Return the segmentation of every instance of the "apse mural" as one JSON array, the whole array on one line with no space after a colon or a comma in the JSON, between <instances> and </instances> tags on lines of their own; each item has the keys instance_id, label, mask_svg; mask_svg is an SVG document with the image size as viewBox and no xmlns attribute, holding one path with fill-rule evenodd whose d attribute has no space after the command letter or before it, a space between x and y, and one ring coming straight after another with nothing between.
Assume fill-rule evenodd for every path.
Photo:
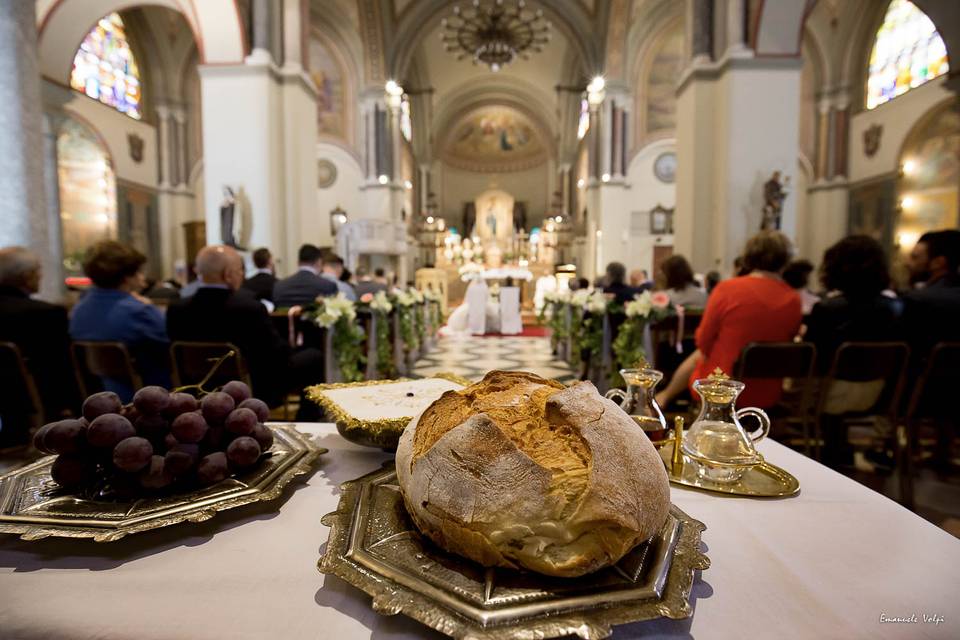
<instances>
[{"instance_id":1,"label":"apse mural","mask_svg":"<svg viewBox=\"0 0 960 640\"><path fill-rule=\"evenodd\" d=\"M652 58L645 88L645 131L648 135L672 132L676 125L676 82L683 68L684 33L682 23L678 22L663 35L658 43L656 51Z\"/></svg>"},{"instance_id":2,"label":"apse mural","mask_svg":"<svg viewBox=\"0 0 960 640\"><path fill-rule=\"evenodd\" d=\"M342 70L331 52L316 36L312 36L309 42L308 51L310 74L318 90L317 102L318 118L318 133L322 136L329 136L345 139L347 131L346 120L345 88Z\"/></svg>"},{"instance_id":3,"label":"apse mural","mask_svg":"<svg viewBox=\"0 0 960 640\"><path fill-rule=\"evenodd\" d=\"M445 155L449 163L467 169L481 171L511 171L535 166L546 160L546 150L532 122L523 114L512 108L500 106L490 106L474 111L452 128L453 133L447 143Z\"/></svg>"}]
</instances>

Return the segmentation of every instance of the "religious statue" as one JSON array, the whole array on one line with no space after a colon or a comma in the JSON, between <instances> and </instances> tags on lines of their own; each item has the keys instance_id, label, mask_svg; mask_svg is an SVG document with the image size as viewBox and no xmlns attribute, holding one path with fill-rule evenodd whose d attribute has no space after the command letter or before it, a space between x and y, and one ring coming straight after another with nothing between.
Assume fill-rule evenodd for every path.
<instances>
[{"instance_id":1,"label":"religious statue","mask_svg":"<svg viewBox=\"0 0 960 640\"><path fill-rule=\"evenodd\" d=\"M764 198L763 215L760 230L779 230L781 226L781 219L783 202L787 195L786 188L789 184L789 177L785 177L781 183L781 171L774 171L771 177L764 185Z\"/></svg>"},{"instance_id":2,"label":"religious statue","mask_svg":"<svg viewBox=\"0 0 960 640\"><path fill-rule=\"evenodd\" d=\"M496 237L497 233L497 219L495 211L496 203L496 199L493 199L488 209L488 213L485 220L491 237Z\"/></svg>"},{"instance_id":3,"label":"religious statue","mask_svg":"<svg viewBox=\"0 0 960 640\"><path fill-rule=\"evenodd\" d=\"M236 248L240 248L240 242L242 238L242 211L239 203L232 188L228 186L224 186L223 191L224 195L224 199L220 207L221 235L221 241L224 245Z\"/></svg>"}]
</instances>

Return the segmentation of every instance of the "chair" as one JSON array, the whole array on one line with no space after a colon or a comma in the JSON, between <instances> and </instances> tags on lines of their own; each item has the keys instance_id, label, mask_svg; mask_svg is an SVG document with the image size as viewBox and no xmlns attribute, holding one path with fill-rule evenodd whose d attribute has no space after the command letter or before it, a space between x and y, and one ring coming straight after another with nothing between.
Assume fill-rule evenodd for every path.
<instances>
[{"instance_id":1,"label":"chair","mask_svg":"<svg viewBox=\"0 0 960 640\"><path fill-rule=\"evenodd\" d=\"M31 424L26 426L38 427L45 422L44 410L37 387L18 346L11 342L0 342L0 387L3 391L0 395L0 415L7 417L26 417Z\"/></svg>"},{"instance_id":2,"label":"chair","mask_svg":"<svg viewBox=\"0 0 960 640\"><path fill-rule=\"evenodd\" d=\"M733 376L736 380L757 379L779 379L790 378L800 385L800 399L795 411L799 416L804 438L804 452L809 455L811 449L810 416L814 367L816 360L816 347L810 343L777 342L773 343L751 343L744 347L734 368Z\"/></svg>"},{"instance_id":3,"label":"chair","mask_svg":"<svg viewBox=\"0 0 960 640\"><path fill-rule=\"evenodd\" d=\"M229 342L204 342L174 341L170 347L172 377L175 387L198 384L205 380L217 362L232 351L233 355L224 359L203 386L207 389L218 387L232 380L241 380L253 389L248 368L239 348Z\"/></svg>"},{"instance_id":4,"label":"chair","mask_svg":"<svg viewBox=\"0 0 960 640\"><path fill-rule=\"evenodd\" d=\"M918 428L921 421L929 419L956 423L956 414L952 394L955 390L957 375L960 370L960 342L944 342L935 345L909 399L903 421L897 433L897 447L900 470L901 502L908 508L913 508L913 455L918 436ZM945 429L937 428L938 441L936 450L939 455L948 455L949 441L944 441L946 436ZM937 427L946 427L944 423Z\"/></svg>"},{"instance_id":5,"label":"chair","mask_svg":"<svg viewBox=\"0 0 960 640\"><path fill-rule=\"evenodd\" d=\"M908 345L902 342L844 342L835 353L830 368L821 386L816 413L815 452L819 459L821 450L822 423L832 420L844 420L858 417L885 416L893 425L905 383L905 376L910 353ZM837 383L867 383L881 381L882 385L872 402L867 406L837 410L830 405L837 395L832 393ZM847 394L847 400L852 399L855 394ZM850 391L855 391L857 387L850 386Z\"/></svg>"},{"instance_id":6,"label":"chair","mask_svg":"<svg viewBox=\"0 0 960 640\"><path fill-rule=\"evenodd\" d=\"M135 368L135 362L124 343L118 342L78 341L71 344L71 353L81 397L86 397L97 391L103 390L102 378L110 378L118 380L128 385L135 391L143 386L142 378Z\"/></svg>"}]
</instances>

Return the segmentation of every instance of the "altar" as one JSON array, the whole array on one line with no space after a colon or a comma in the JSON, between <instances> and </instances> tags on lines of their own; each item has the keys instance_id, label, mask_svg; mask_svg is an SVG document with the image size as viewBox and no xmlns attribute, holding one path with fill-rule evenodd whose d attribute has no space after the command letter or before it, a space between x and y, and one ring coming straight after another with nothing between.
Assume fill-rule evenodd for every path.
<instances>
[{"instance_id":1,"label":"altar","mask_svg":"<svg viewBox=\"0 0 960 640\"><path fill-rule=\"evenodd\" d=\"M569 225L562 215L549 212L538 225L526 230L526 211L521 205L517 216L518 204L510 193L497 189L491 189L477 195L463 221L463 227L447 226L444 220L431 216L424 218L426 254L423 261L434 266L417 271L418 282L431 282L434 289L441 287L447 294L447 303L451 309L463 303L469 281L482 277L495 294L501 286L509 282L520 289L520 306L525 313L533 313L533 298L536 282L541 278L553 275L571 235Z\"/></svg>"},{"instance_id":2,"label":"altar","mask_svg":"<svg viewBox=\"0 0 960 640\"><path fill-rule=\"evenodd\" d=\"M113 543L45 540L26 542L9 535L0 540L0 614L5 638L91 638L106 639L137 638L250 639L281 637L286 639L439 638L445 637L404 616L377 614L368 596L336 577L323 575L316 568L330 532L319 518L337 509L340 484L380 468L392 455L344 441L333 424L300 424L330 452L321 456L306 479L288 488L278 503L264 502L218 515L210 520L138 534ZM954 612L959 585L960 544L952 536L883 496L768 438L758 447L768 461L792 471L803 488L794 499L766 500L710 494L672 486L671 501L708 526L701 539L712 566L697 574L691 594L692 618L680 620L661 619L615 627L614 637L705 638L778 637L791 638L956 638L960 632L960 620ZM883 622L883 620L916 615L916 623Z\"/></svg>"}]
</instances>

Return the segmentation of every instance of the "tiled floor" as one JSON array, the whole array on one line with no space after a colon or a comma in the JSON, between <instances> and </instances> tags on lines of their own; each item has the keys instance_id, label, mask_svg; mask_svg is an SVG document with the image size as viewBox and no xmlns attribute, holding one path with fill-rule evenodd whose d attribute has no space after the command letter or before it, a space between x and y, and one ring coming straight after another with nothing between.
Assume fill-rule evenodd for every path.
<instances>
[{"instance_id":1,"label":"tiled floor","mask_svg":"<svg viewBox=\"0 0 960 640\"><path fill-rule=\"evenodd\" d=\"M440 338L436 348L418 361L412 372L415 377L428 376L443 372L449 372L474 380L479 380L491 369L527 371L565 383L573 380L575 376L568 364L553 357L548 339L528 337L461 337L448 336Z\"/></svg>"}]
</instances>

